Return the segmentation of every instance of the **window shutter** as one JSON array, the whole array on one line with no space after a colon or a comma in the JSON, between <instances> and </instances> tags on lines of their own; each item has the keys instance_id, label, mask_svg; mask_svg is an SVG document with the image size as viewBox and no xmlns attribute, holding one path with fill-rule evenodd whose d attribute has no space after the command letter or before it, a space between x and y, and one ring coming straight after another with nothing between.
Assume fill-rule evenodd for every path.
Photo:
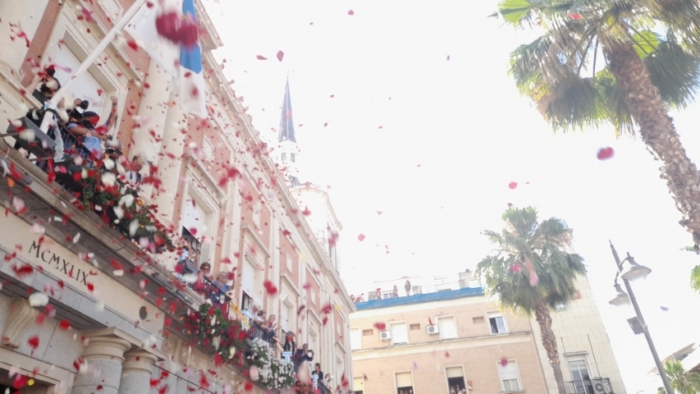
<instances>
[{"instance_id":1,"label":"window shutter","mask_svg":"<svg viewBox=\"0 0 700 394\"><path fill-rule=\"evenodd\" d=\"M518 379L518 369L516 361L509 361L507 365L503 366L500 362L498 363L499 373L501 380L505 380Z\"/></svg>"},{"instance_id":2,"label":"window shutter","mask_svg":"<svg viewBox=\"0 0 700 394\"><path fill-rule=\"evenodd\" d=\"M353 381L353 390L356 391L363 391L364 389L364 383L363 378L359 377L360 378L354 378Z\"/></svg>"},{"instance_id":3,"label":"window shutter","mask_svg":"<svg viewBox=\"0 0 700 394\"><path fill-rule=\"evenodd\" d=\"M458 338L458 335L454 317L447 318L439 318L438 321L439 331L440 329L441 338L445 339Z\"/></svg>"},{"instance_id":4,"label":"window shutter","mask_svg":"<svg viewBox=\"0 0 700 394\"><path fill-rule=\"evenodd\" d=\"M406 323L400 323L396 324L391 324L391 331L392 339L393 343L408 343L408 336Z\"/></svg>"},{"instance_id":5,"label":"window shutter","mask_svg":"<svg viewBox=\"0 0 700 394\"><path fill-rule=\"evenodd\" d=\"M413 387L412 376L410 372L406 372L404 373L396 373L396 383L397 387Z\"/></svg>"},{"instance_id":6,"label":"window shutter","mask_svg":"<svg viewBox=\"0 0 700 394\"><path fill-rule=\"evenodd\" d=\"M461 367L450 367L446 368L446 374L448 378L456 378L463 377L463 368Z\"/></svg>"}]
</instances>

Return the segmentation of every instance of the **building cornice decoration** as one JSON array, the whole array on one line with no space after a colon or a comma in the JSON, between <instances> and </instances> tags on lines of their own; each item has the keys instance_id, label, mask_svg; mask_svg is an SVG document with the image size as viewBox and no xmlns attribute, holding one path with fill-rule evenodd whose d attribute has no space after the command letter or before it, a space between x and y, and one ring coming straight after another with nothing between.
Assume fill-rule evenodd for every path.
<instances>
[{"instance_id":1,"label":"building cornice decoration","mask_svg":"<svg viewBox=\"0 0 700 394\"><path fill-rule=\"evenodd\" d=\"M32 307L26 299L22 298L17 298L10 304L10 311L0 340L0 344L13 348L19 348L21 344L20 339L29 323L34 321L38 315L38 311Z\"/></svg>"}]
</instances>

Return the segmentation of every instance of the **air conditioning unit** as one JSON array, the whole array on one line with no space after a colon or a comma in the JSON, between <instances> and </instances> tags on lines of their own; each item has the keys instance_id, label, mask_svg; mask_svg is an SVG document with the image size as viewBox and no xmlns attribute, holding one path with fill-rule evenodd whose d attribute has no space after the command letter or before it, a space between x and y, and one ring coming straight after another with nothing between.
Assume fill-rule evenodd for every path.
<instances>
[{"instance_id":1,"label":"air conditioning unit","mask_svg":"<svg viewBox=\"0 0 700 394\"><path fill-rule=\"evenodd\" d=\"M389 331L382 331L380 334L380 339L383 341L390 341L391 339L391 332Z\"/></svg>"},{"instance_id":2,"label":"air conditioning unit","mask_svg":"<svg viewBox=\"0 0 700 394\"><path fill-rule=\"evenodd\" d=\"M437 325L428 325L427 327L426 325L427 333L432 335L439 334L439 329Z\"/></svg>"},{"instance_id":3,"label":"air conditioning unit","mask_svg":"<svg viewBox=\"0 0 700 394\"><path fill-rule=\"evenodd\" d=\"M596 394L608 394L612 393L612 389L606 381L602 380L595 379L592 383L593 393Z\"/></svg>"}]
</instances>

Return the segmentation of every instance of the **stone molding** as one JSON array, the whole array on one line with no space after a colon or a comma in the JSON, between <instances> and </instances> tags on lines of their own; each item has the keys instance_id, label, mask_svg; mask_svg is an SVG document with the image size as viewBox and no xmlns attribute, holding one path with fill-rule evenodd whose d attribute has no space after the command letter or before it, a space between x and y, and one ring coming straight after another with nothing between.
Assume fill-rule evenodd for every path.
<instances>
[{"instance_id":1,"label":"stone molding","mask_svg":"<svg viewBox=\"0 0 700 394\"><path fill-rule=\"evenodd\" d=\"M158 357L144 349L134 349L124 354L125 360L122 364L122 374L133 373L140 373L149 376L151 375L151 367L158 361Z\"/></svg>"},{"instance_id":2,"label":"stone molding","mask_svg":"<svg viewBox=\"0 0 700 394\"><path fill-rule=\"evenodd\" d=\"M34 321L39 312L31 306L25 298L16 298L12 303L10 307L10 313L6 322L5 327L0 342L1 345L7 346L13 348L20 348L20 337L29 323Z\"/></svg>"},{"instance_id":3,"label":"stone molding","mask_svg":"<svg viewBox=\"0 0 700 394\"><path fill-rule=\"evenodd\" d=\"M116 337L101 336L99 337L90 337L88 346L84 349L82 357L87 360L101 359L124 361L124 353L131 348L131 344L127 341Z\"/></svg>"}]
</instances>

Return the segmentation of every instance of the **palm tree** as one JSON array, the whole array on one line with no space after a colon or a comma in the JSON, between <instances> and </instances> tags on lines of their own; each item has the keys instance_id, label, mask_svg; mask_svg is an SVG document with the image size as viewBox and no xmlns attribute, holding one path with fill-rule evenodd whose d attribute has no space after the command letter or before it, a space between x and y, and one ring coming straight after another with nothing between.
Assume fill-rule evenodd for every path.
<instances>
[{"instance_id":1,"label":"palm tree","mask_svg":"<svg viewBox=\"0 0 700 394\"><path fill-rule=\"evenodd\" d=\"M551 218L538 223L537 212L533 207L521 209L510 208L501 216L505 223L505 229L500 233L488 230L483 232L495 246L494 251L479 263L476 270L476 277L484 280L486 289L489 294L497 297L501 307L524 312L528 315L534 313L541 330L541 340L551 364L560 394L566 394L561 370L556 338L552 328L550 309L562 304L567 305L572 299L576 291L575 284L576 277L586 272L582 257L571 252L572 230L561 219Z\"/></svg>"},{"instance_id":2,"label":"palm tree","mask_svg":"<svg viewBox=\"0 0 700 394\"><path fill-rule=\"evenodd\" d=\"M535 27L544 33L530 44L520 46L511 53L510 73L521 93L531 99L556 132L612 123L618 134L638 132L654 157L662 162L661 173L683 217L680 223L693 235L696 251L700 251L700 176L695 165L686 154L668 112L668 108L683 108L693 100L700 83L700 6L697 1L673 0L501 0L496 15L500 14L506 22L517 27Z\"/></svg>"},{"instance_id":3,"label":"palm tree","mask_svg":"<svg viewBox=\"0 0 700 394\"><path fill-rule=\"evenodd\" d=\"M676 394L700 394L700 374L696 373L686 373L681 362L682 361L668 360L664 364L664 369L670 381L672 389L674 390ZM667 394L663 387L658 387L658 394Z\"/></svg>"}]
</instances>

